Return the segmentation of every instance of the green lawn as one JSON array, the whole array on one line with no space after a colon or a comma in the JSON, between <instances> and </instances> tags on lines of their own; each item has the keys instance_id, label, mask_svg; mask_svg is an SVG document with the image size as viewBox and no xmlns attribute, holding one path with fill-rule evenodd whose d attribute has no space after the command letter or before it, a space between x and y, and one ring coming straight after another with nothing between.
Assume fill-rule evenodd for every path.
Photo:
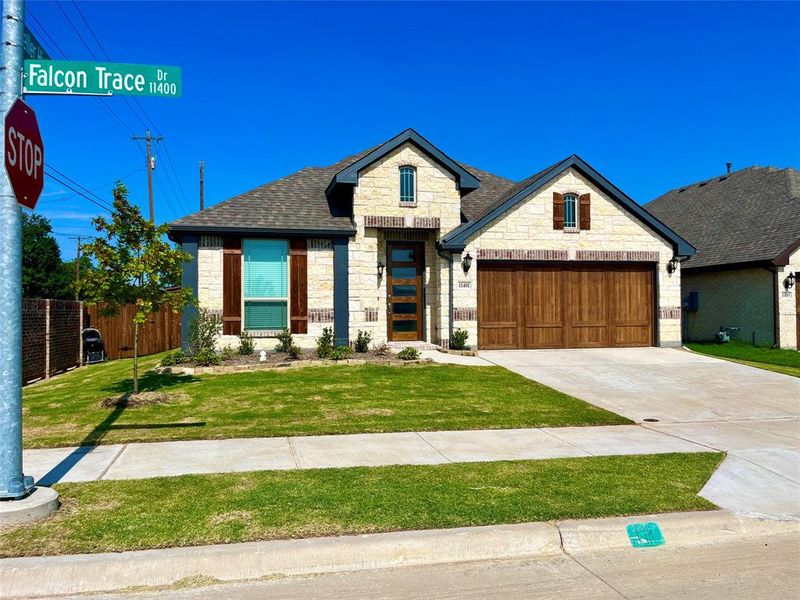
<instances>
[{"instance_id":1,"label":"green lawn","mask_svg":"<svg viewBox=\"0 0 800 600\"><path fill-rule=\"evenodd\" d=\"M702 343L687 343L687 347L694 351L705 354L738 362L752 366L793 376L800 377L800 351L755 346L746 342L734 340L726 344Z\"/></svg>"},{"instance_id":2,"label":"green lawn","mask_svg":"<svg viewBox=\"0 0 800 600\"><path fill-rule=\"evenodd\" d=\"M423 430L448 430L625 424L631 421L498 367L471 367L452 365L430 365L399 367L373 365L317 367L196 376L179 376L148 371L141 380L141 391L158 390L174 395L175 403L131 408L102 408L102 399L130 391L130 360L121 360L89 366L25 388L23 402L24 424L24 446L30 448L146 441ZM144 358L144 371L155 366L159 357Z\"/></svg>"},{"instance_id":3,"label":"green lawn","mask_svg":"<svg viewBox=\"0 0 800 600\"><path fill-rule=\"evenodd\" d=\"M105 481L56 485L63 507L52 517L0 533L0 557L102 552L262 540L466 526L710 509L716 506L696 495L724 456L718 453L689 453L439 465L256 472L218 475L198 475L125 481Z\"/></svg>"}]
</instances>

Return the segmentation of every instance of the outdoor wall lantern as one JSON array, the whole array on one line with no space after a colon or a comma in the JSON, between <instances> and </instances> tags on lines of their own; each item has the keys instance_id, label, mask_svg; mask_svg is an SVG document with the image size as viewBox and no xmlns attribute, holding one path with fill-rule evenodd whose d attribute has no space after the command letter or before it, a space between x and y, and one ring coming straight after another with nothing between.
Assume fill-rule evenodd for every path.
<instances>
[{"instance_id":1,"label":"outdoor wall lantern","mask_svg":"<svg viewBox=\"0 0 800 600\"><path fill-rule=\"evenodd\" d=\"M473 258L468 251L466 255L462 257L462 266L465 274L469 272L473 259Z\"/></svg>"},{"instance_id":2,"label":"outdoor wall lantern","mask_svg":"<svg viewBox=\"0 0 800 600\"><path fill-rule=\"evenodd\" d=\"M677 269L679 262L677 258L673 257L667 264L666 268L668 273L670 274L674 273Z\"/></svg>"},{"instance_id":3,"label":"outdoor wall lantern","mask_svg":"<svg viewBox=\"0 0 800 600\"><path fill-rule=\"evenodd\" d=\"M794 273L790 273L785 279L783 282L784 287L788 290L792 288L794 286L796 277Z\"/></svg>"},{"instance_id":4,"label":"outdoor wall lantern","mask_svg":"<svg viewBox=\"0 0 800 600\"><path fill-rule=\"evenodd\" d=\"M382 260L378 260L378 279L379 279L384 276L383 275L383 271L386 267Z\"/></svg>"}]
</instances>

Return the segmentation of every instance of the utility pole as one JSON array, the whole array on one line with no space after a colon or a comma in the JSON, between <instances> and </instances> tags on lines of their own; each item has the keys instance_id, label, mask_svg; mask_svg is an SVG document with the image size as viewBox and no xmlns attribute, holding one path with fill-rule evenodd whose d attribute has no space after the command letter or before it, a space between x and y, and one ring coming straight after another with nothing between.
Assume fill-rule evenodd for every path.
<instances>
[{"instance_id":1,"label":"utility pole","mask_svg":"<svg viewBox=\"0 0 800 600\"><path fill-rule=\"evenodd\" d=\"M148 178L149 217L150 223L154 222L154 210L153 187L152 173L155 167L154 160L152 156L151 145L153 141L158 142L162 141L164 139L162 136L152 137L150 130L147 130L145 136L133 136L131 140L140 141L144 140L146 143L146 163Z\"/></svg>"},{"instance_id":2,"label":"utility pole","mask_svg":"<svg viewBox=\"0 0 800 600\"><path fill-rule=\"evenodd\" d=\"M204 161L200 160L199 163L199 190L200 210L204 210Z\"/></svg>"},{"instance_id":3,"label":"utility pole","mask_svg":"<svg viewBox=\"0 0 800 600\"><path fill-rule=\"evenodd\" d=\"M0 499L21 499L33 491L33 478L23 474L22 465L22 289L22 239L21 210L5 169L0 169L0 284L0 327L3 331L0 341L0 457ZM5 115L21 94L23 59L24 0L3 0L1 20L2 42L0 49L0 115ZM4 120L0 120L2 139L6 139Z\"/></svg>"},{"instance_id":4,"label":"utility pole","mask_svg":"<svg viewBox=\"0 0 800 600\"><path fill-rule=\"evenodd\" d=\"M76 238L71 238L77 240L76 268L75 289L75 300L79 302L79 295L80 273L81 245L82 236L77 236Z\"/></svg>"}]
</instances>

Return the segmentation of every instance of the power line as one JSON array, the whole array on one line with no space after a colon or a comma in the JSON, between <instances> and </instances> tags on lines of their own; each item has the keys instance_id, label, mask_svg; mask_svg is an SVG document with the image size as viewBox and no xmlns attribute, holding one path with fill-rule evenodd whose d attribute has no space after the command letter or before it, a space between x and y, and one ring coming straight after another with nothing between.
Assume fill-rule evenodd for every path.
<instances>
[{"instance_id":1,"label":"power line","mask_svg":"<svg viewBox=\"0 0 800 600\"><path fill-rule=\"evenodd\" d=\"M164 172L168 183L172 189L174 199L182 204L184 210L191 212L190 205L173 162L170 150L163 139L158 139L164 150L169 170ZM160 129L136 97L129 99L123 95L123 99L130 110L146 129L153 129L156 133L156 138L162 138ZM75 0L71 0L75 10L102 54L108 61L112 61L111 57L94 29L78 4ZM89 50L88 44L66 14L65 10L59 5L60 10L81 40L84 46ZM148 169L153 165L148 164ZM173 184L173 177L176 184ZM177 190L174 188L177 183ZM94 55L90 49L90 54Z\"/></svg>"},{"instance_id":2,"label":"power line","mask_svg":"<svg viewBox=\"0 0 800 600\"><path fill-rule=\"evenodd\" d=\"M57 182L79 195L83 197L104 210L111 210L104 206L87 195L74 188L67 183L51 173L45 171L45 174Z\"/></svg>"},{"instance_id":3,"label":"power line","mask_svg":"<svg viewBox=\"0 0 800 600\"><path fill-rule=\"evenodd\" d=\"M188 199L186 195L172 160L171 154L168 147L165 142L163 146L167 160L172 171L175 177L176 182L180 191L182 199L184 203L184 208L188 210L189 213L193 212L189 210Z\"/></svg>"},{"instance_id":4,"label":"power line","mask_svg":"<svg viewBox=\"0 0 800 600\"><path fill-rule=\"evenodd\" d=\"M164 172L168 183L173 193L173 199L180 204L185 212L192 212L191 207L174 164L169 148L164 142L163 147L168 169ZM125 96L121 97L130 111L141 124L156 131L157 137L161 137L159 128L137 98L130 99ZM111 58L96 32L75 0L71 0L75 11L97 46L101 54L111 63ZM56 0L56 4L62 15L81 43L93 59L97 61L97 55L92 49L78 27L68 14L61 2ZM120 116L106 105L102 99L95 98L104 109L110 110L109 115L114 119L116 124L132 138L137 139L132 130ZM48 38L66 59L66 54L58 46L49 34L45 32ZM40 28L45 29L38 20L34 17ZM178 216L172 204L169 208ZM137 147L144 153L141 148L137 140ZM147 168L151 169L151 164L147 164Z\"/></svg>"},{"instance_id":5,"label":"power line","mask_svg":"<svg viewBox=\"0 0 800 600\"><path fill-rule=\"evenodd\" d=\"M80 32L74 24L58 0L56 0L55 4L67 22L73 30L78 38L89 53L92 58L96 61L98 60L95 54L86 42Z\"/></svg>"},{"instance_id":6,"label":"power line","mask_svg":"<svg viewBox=\"0 0 800 600\"><path fill-rule=\"evenodd\" d=\"M139 168L123 176L115 178L115 179L106 183L90 188L90 191L93 192L100 189L114 184L118 181L123 181L135 174L139 173L145 169L143 168ZM66 201L74 197L77 194L70 194L70 195L60 198L49 200L40 200L38 204L47 204Z\"/></svg>"},{"instance_id":7,"label":"power line","mask_svg":"<svg viewBox=\"0 0 800 600\"><path fill-rule=\"evenodd\" d=\"M44 165L53 171L55 171L57 175L66 179L78 187L85 192L91 195L99 201L107 204L111 209L112 207L107 202L107 201L95 193L54 167L50 164L46 162Z\"/></svg>"},{"instance_id":8,"label":"power line","mask_svg":"<svg viewBox=\"0 0 800 600\"><path fill-rule=\"evenodd\" d=\"M54 235L67 237L74 238L76 234L73 231L72 233L55 231L51 229L50 234ZM95 227L91 225L87 225L85 226L75 226L75 228L84 229L95 229ZM80 236L83 237L89 237L87 236Z\"/></svg>"},{"instance_id":9,"label":"power line","mask_svg":"<svg viewBox=\"0 0 800 600\"><path fill-rule=\"evenodd\" d=\"M40 39L47 39L55 50L54 54L59 55L63 59L67 59L67 54L63 51L34 13L27 9L28 14L36 24L36 28L32 28ZM101 108L107 112L114 123L128 136L132 135L133 130L112 107L108 105L104 99L93 97L93 99Z\"/></svg>"},{"instance_id":10,"label":"power line","mask_svg":"<svg viewBox=\"0 0 800 600\"><path fill-rule=\"evenodd\" d=\"M47 170L48 166L45 170L45 174L71 191L88 200L100 208L112 212L113 208L108 205L103 200L103 203L99 202L90 196L66 181L58 176Z\"/></svg>"},{"instance_id":11,"label":"power line","mask_svg":"<svg viewBox=\"0 0 800 600\"><path fill-rule=\"evenodd\" d=\"M97 45L108 61L112 62L110 57L91 26L87 20L84 14L75 0L72 0L72 3L76 11L94 39Z\"/></svg>"}]
</instances>

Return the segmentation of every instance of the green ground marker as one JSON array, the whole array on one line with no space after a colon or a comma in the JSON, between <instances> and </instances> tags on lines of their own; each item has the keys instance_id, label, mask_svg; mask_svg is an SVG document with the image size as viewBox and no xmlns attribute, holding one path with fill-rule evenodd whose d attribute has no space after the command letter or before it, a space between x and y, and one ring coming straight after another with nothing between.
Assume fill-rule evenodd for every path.
<instances>
[{"instance_id":1,"label":"green ground marker","mask_svg":"<svg viewBox=\"0 0 800 600\"><path fill-rule=\"evenodd\" d=\"M646 523L635 523L627 525L627 534L634 548L642 548L659 546L665 544L665 540L658 524L654 522Z\"/></svg>"}]
</instances>

